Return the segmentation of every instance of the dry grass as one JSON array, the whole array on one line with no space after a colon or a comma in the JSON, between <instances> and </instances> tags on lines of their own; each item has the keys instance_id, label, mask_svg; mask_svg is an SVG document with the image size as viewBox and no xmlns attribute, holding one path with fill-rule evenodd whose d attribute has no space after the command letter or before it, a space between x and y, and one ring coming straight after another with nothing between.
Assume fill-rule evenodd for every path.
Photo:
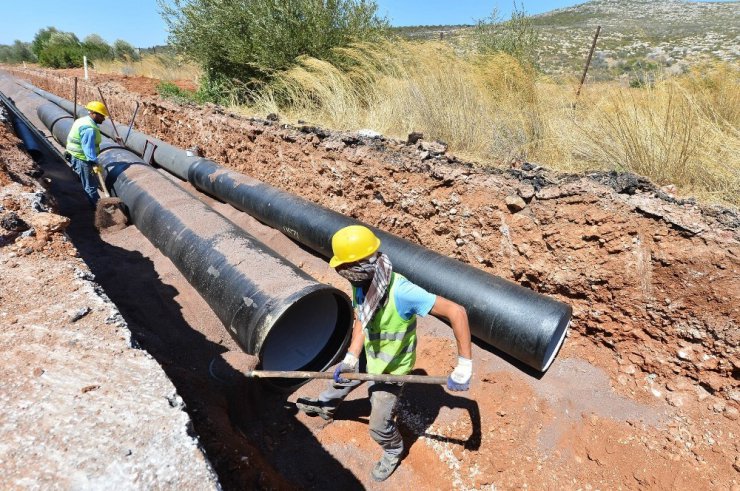
<instances>
[{"instance_id":1,"label":"dry grass","mask_svg":"<svg viewBox=\"0 0 740 491\"><path fill-rule=\"evenodd\" d=\"M680 78L663 78L648 88L627 88L615 82L588 85L574 109L574 84L543 80L505 55L489 56L461 55L447 45L432 42L399 42L373 46L363 45L338 51L335 64L309 58L303 59L298 67L281 74L273 84L253 94L255 104L245 110L264 114L274 112L289 120L303 119L332 128L352 129L367 128L402 139L411 131L422 131L427 138L447 141L453 153L492 165L503 165L519 157L561 170L611 169L631 171L649 177L659 185L674 184L681 190L707 200L740 205L740 73L736 66L709 66Z\"/></svg>"},{"instance_id":2,"label":"dry grass","mask_svg":"<svg viewBox=\"0 0 740 491\"><path fill-rule=\"evenodd\" d=\"M192 81L197 85L202 71L194 65L185 62L178 57L166 54L149 54L142 56L141 61L105 61L99 60L95 62L95 70L100 73L115 74L130 76L141 76L158 79L166 82L168 81L187 80Z\"/></svg>"}]
</instances>

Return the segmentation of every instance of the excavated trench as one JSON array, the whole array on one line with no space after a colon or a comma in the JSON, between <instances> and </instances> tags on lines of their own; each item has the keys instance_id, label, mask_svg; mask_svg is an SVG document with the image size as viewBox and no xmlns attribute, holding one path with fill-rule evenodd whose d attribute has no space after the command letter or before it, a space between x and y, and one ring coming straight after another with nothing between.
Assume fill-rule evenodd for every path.
<instances>
[{"instance_id":1,"label":"excavated trench","mask_svg":"<svg viewBox=\"0 0 740 491\"><path fill-rule=\"evenodd\" d=\"M532 484L562 486L572 481L660 488L670 479L699 483L713 471L717 485L732 487L737 479L733 467L737 444L727 436L738 431L740 315L737 304L740 251L737 212L671 197L635 176L603 174L563 176L526 162L501 172L461 163L433 142L407 142L328 131L308 125L292 127L225 114L219 107L184 107L144 96L136 128L180 147L200 146L209 158L280 188L571 304L575 310L571 333L551 371L538 382L477 348L481 385L470 395L476 406L439 394L440 404L469 414L468 425L449 431L457 411L420 411L430 395L412 387L402 411L402 430L411 442L424 441L409 457L409 471L399 473L397 484L419 478L422 489L434 489L435 477L422 469L457 461L479 470L459 477L459 487L516 484L545 461L557 461L560 471L528 479ZM370 485L360 475L376 449L361 439L365 406L353 400L343 420L325 428L294 414L284 395L220 386L207 377L207 364L214 355L236 348L198 295L189 290L172 266L133 228L97 237L71 174L58 162L48 170L62 213L72 217L70 236L145 348L159 360L186 401L196 429L225 487L344 486ZM320 261L282 236L222 204L210 201L220 212L253 228L319 280L342 284ZM431 341L421 346L420 366L437 374L450 340L443 326L431 322L427 328ZM14 73L44 89L70 98L71 79L27 71ZM133 96L115 83L103 84L114 115L131 114ZM662 457L654 462L628 444L616 445L609 435L647 434L644 452L678 456L678 461ZM338 449L349 442L370 455L364 460ZM606 415L595 406L616 397L622 402ZM306 463L291 461L289 452L306 450ZM82 84L82 100L96 96L92 84ZM289 397L315 392L321 385L311 384ZM524 448L541 456L527 464ZM558 417L570 406L576 416ZM457 460L443 461L446 449ZM693 462L684 472L672 467ZM575 409L567 393L578 396ZM445 442L428 436L443 433ZM468 443L457 449L455 439Z\"/></svg>"}]
</instances>

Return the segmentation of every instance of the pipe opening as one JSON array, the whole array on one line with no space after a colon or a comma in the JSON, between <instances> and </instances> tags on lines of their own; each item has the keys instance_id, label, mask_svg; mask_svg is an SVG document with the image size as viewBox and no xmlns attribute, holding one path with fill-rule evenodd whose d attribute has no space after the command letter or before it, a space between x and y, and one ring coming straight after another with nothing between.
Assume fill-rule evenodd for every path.
<instances>
[{"instance_id":1,"label":"pipe opening","mask_svg":"<svg viewBox=\"0 0 740 491\"><path fill-rule=\"evenodd\" d=\"M551 336L550 341L543 355L544 364L541 370L543 372L547 371L563 343L570 323L571 317L569 312L568 315L564 315L560 317L557 327Z\"/></svg>"},{"instance_id":2,"label":"pipe opening","mask_svg":"<svg viewBox=\"0 0 740 491\"><path fill-rule=\"evenodd\" d=\"M260 356L263 370L323 370L331 364L346 346L351 333L352 312L348 302L341 294L327 290L319 290L301 298L287 309L274 323L262 345Z\"/></svg>"}]
</instances>

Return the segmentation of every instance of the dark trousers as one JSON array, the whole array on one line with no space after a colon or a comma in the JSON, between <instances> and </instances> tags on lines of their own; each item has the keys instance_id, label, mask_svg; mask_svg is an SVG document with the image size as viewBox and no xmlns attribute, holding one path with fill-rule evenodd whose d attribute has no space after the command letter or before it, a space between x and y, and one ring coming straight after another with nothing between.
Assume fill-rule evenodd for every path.
<instances>
[{"instance_id":1,"label":"dark trousers","mask_svg":"<svg viewBox=\"0 0 740 491\"><path fill-rule=\"evenodd\" d=\"M371 410L369 425L370 435L383 449L388 456L395 458L400 457L404 450L403 440L395 422L397 404L402 392L403 386L398 384L378 382L371 382L368 391L370 396ZM353 381L348 384L337 384L332 381L329 387L319 395L319 400L336 408L346 397L349 393L363 382Z\"/></svg>"},{"instance_id":2,"label":"dark trousers","mask_svg":"<svg viewBox=\"0 0 740 491\"><path fill-rule=\"evenodd\" d=\"M97 179L92 172L93 164L89 162L69 156L69 161L75 173L79 176L85 193L88 200L93 207L97 204L99 197L97 185Z\"/></svg>"}]
</instances>

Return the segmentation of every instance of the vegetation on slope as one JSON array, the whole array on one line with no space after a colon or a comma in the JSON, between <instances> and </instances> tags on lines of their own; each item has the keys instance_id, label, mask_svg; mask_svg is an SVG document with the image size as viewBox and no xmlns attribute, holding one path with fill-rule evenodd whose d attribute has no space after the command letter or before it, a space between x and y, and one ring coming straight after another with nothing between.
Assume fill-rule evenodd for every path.
<instances>
[{"instance_id":1,"label":"vegetation on slope","mask_svg":"<svg viewBox=\"0 0 740 491\"><path fill-rule=\"evenodd\" d=\"M553 168L572 171L603 169L634 172L650 178L659 185L676 184L682 192L696 194L707 200L740 205L740 70L731 53L736 53L740 2L713 4L667 0L596 0L532 18L515 6L511 19L504 21L495 13L475 26L454 28L438 27L395 30L415 40L409 41L388 33L386 20L378 18L375 2L362 0L261 0L227 5L211 0L162 0L177 49L200 66L196 67L171 53L149 54L136 63L127 56L114 60L102 39L89 37L79 44L98 49L97 70L149 76L162 80L160 94L180 100L215 101L252 113L277 113L284 119L343 129L368 128L403 139L410 131L422 131L428 139L444 140L454 153L491 165L507 165L514 160L536 161ZM604 26L588 82L578 101L575 97L576 82L596 25ZM55 39L75 42L52 28L38 32L32 48ZM184 79L202 82L198 92L188 92L169 82ZM16 59L24 47L13 46Z\"/></svg>"},{"instance_id":2,"label":"vegetation on slope","mask_svg":"<svg viewBox=\"0 0 740 491\"><path fill-rule=\"evenodd\" d=\"M454 153L503 166L514 160L536 161L555 168L576 171L598 169L629 171L648 176L660 185L672 184L711 200L740 204L740 90L740 73L735 66L723 64L702 66L681 77L656 76L652 84L636 88L609 81L587 87L576 104L574 83L555 83L539 76L536 71L506 54L476 54L461 56L445 43L388 42L381 44L363 44L335 51L336 63L304 57L299 66L277 74L272 83L252 94L253 103L247 112L278 113L291 120L302 119L332 127L349 129L368 128L403 139L412 130L446 142Z\"/></svg>"}]
</instances>

